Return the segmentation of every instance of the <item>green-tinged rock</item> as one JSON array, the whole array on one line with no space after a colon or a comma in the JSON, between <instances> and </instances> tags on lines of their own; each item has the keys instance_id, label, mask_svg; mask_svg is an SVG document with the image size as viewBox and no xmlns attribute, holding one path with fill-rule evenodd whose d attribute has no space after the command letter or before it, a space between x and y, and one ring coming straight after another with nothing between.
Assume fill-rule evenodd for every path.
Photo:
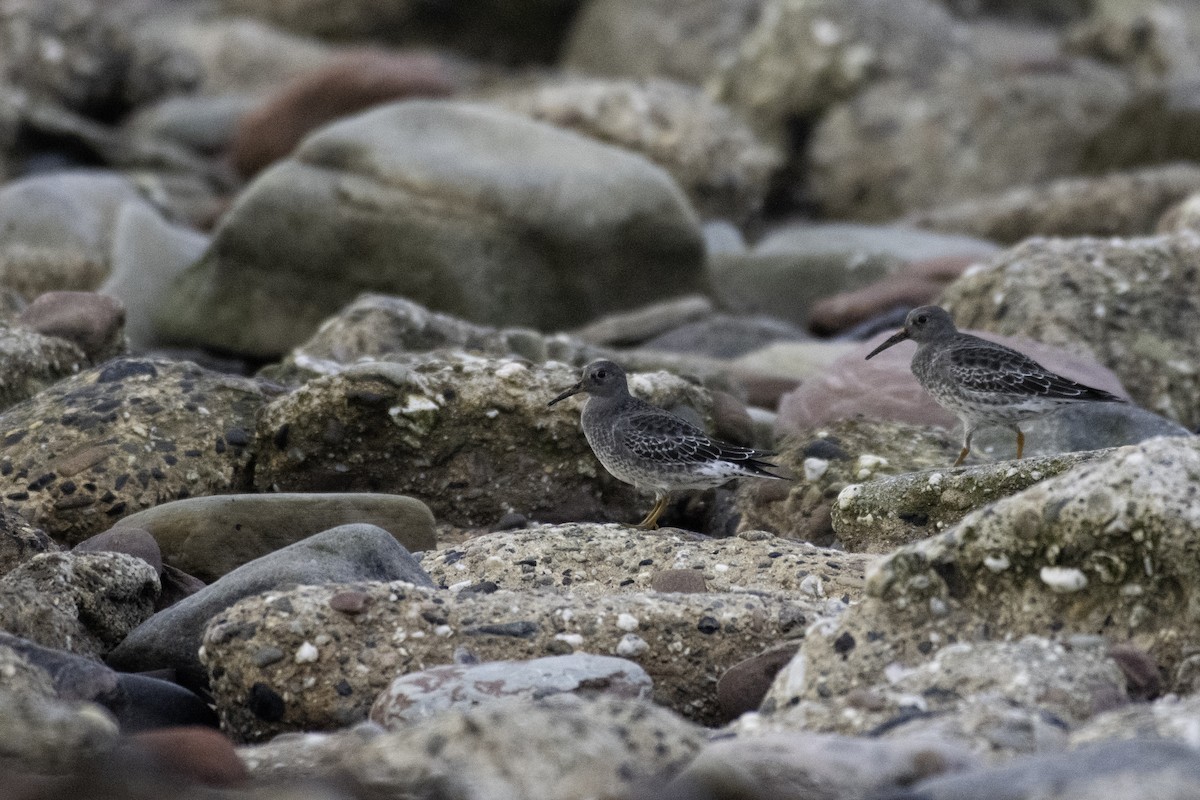
<instances>
[{"instance_id":1,"label":"green-tinged rock","mask_svg":"<svg viewBox=\"0 0 1200 800\"><path fill-rule=\"evenodd\" d=\"M244 564L320 532L348 523L366 523L386 530L409 551L429 550L436 546L433 515L425 504L411 497L365 493L331 494L312 493L306 494L274 493L268 494L220 495L165 503L122 519L116 527L146 529L160 545L164 562L209 583Z\"/></svg>"},{"instance_id":2,"label":"green-tinged rock","mask_svg":"<svg viewBox=\"0 0 1200 800\"><path fill-rule=\"evenodd\" d=\"M265 171L246 189L218 227L208 252L178 280L156 319L163 334L177 341L259 356L279 355L304 340L327 317L366 290L402 295L429 307L482 323L554 329L574 326L604 312L699 288L703 278L703 243L698 221L681 190L662 169L632 153L496 108L457 102L409 101L385 106L322 128L304 141L290 158Z\"/></svg>"}]
</instances>

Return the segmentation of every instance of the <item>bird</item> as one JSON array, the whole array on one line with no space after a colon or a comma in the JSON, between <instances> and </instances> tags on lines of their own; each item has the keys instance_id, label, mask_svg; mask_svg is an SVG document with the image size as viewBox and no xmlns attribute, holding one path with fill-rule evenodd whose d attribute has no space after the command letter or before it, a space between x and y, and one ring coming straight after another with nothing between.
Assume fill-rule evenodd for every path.
<instances>
[{"instance_id":1,"label":"bird","mask_svg":"<svg viewBox=\"0 0 1200 800\"><path fill-rule=\"evenodd\" d=\"M924 389L942 406L958 416L964 427L963 446L954 467L960 466L969 453L973 434L982 427L1003 427L1015 431L1017 438L1017 459L1022 458L1025 438L1018 422L1044 415L1067 405L1095 402L1126 402L1122 398L1103 390L1084 385L1050 371L1031 358L1010 347L958 331L949 312L935 304L914 308L906 317L904 327L869 353L866 360L905 340L913 340L918 346L910 364L913 374Z\"/></svg>"},{"instance_id":2,"label":"bird","mask_svg":"<svg viewBox=\"0 0 1200 800\"><path fill-rule=\"evenodd\" d=\"M653 490L656 504L635 527L644 530L655 529L673 491L706 489L718 486L735 477L744 476L790 480L769 470L780 468L767 460L776 453L729 444L712 438L704 431L673 413L630 395L626 372L615 362L601 359L584 366L580 380L548 402L549 407L581 392L589 395L581 414L581 427L594 454L608 472L618 479L641 490Z\"/></svg>"}]
</instances>

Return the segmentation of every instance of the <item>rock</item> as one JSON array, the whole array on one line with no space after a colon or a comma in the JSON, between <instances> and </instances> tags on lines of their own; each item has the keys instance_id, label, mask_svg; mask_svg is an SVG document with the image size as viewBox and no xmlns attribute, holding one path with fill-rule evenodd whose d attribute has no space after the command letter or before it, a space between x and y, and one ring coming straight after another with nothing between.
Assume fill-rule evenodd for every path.
<instances>
[{"instance_id":1,"label":"rock","mask_svg":"<svg viewBox=\"0 0 1200 800\"><path fill-rule=\"evenodd\" d=\"M0 491L22 515L64 544L73 544L108 528L122 516L159 503L198 494L223 494L241 490L249 478L252 420L264 397L258 384L250 380L212 373L185 362L121 358L60 382L0 415L0 424L7 438L0 464Z\"/></svg>"},{"instance_id":2,"label":"rock","mask_svg":"<svg viewBox=\"0 0 1200 800\"><path fill-rule=\"evenodd\" d=\"M307 378L337 372L346 366L365 360L395 360L406 354L426 353L437 350L462 350L495 357L519 357L536 364L552 360L579 366L601 357L612 357L612 353L563 334L547 336L525 328L499 328L477 325L449 315L438 313L400 297L365 293L321 325L311 338L293 350L278 370L267 370L272 376L288 379L294 371Z\"/></svg>"},{"instance_id":3,"label":"rock","mask_svg":"<svg viewBox=\"0 0 1200 800\"><path fill-rule=\"evenodd\" d=\"M954 774L980 766L980 760L956 744L937 740L885 741L801 732L787 732L729 739L709 743L663 793L666 797L693 798L737 797L752 800L771 798L804 798L812 800L871 797L884 790L908 786L917 781L944 774Z\"/></svg>"},{"instance_id":4,"label":"rock","mask_svg":"<svg viewBox=\"0 0 1200 800\"><path fill-rule=\"evenodd\" d=\"M134 737L137 747L149 753L170 772L187 776L206 786L227 787L240 787L248 781L248 771L229 740L218 732L207 728L188 726L142 733Z\"/></svg>"},{"instance_id":5,"label":"rock","mask_svg":"<svg viewBox=\"0 0 1200 800\"><path fill-rule=\"evenodd\" d=\"M433 516L426 505L410 497L364 493L342 494L298 494L274 493L259 495L222 495L164 503L120 520L111 532L119 532L125 527L146 529L163 551L163 558L171 565L209 583L243 565L313 535L344 524L361 523L376 526L389 532L407 551L432 550L436 545Z\"/></svg>"},{"instance_id":6,"label":"rock","mask_svg":"<svg viewBox=\"0 0 1200 800\"><path fill-rule=\"evenodd\" d=\"M120 209L127 203L147 205L130 181L116 173L97 171L64 171L10 182L0 190L0 283L18 290L30 299L47 291L63 290L92 291L100 285L109 271L109 258L115 224Z\"/></svg>"},{"instance_id":7,"label":"rock","mask_svg":"<svg viewBox=\"0 0 1200 800\"><path fill-rule=\"evenodd\" d=\"M1114 136L1117 128L1127 135L1132 124L1120 118L1135 102L1128 78L1118 71L1084 59L1060 60L1048 65L1002 70L979 66L944 70L917 90L900 80L879 82L827 113L814 128L808 152L810 167L808 188L824 216L886 220L919 209L961 201L1015 187L1047 181L1091 169L1097 172L1114 164L1084 161L1106 136Z\"/></svg>"},{"instance_id":8,"label":"rock","mask_svg":"<svg viewBox=\"0 0 1200 800\"><path fill-rule=\"evenodd\" d=\"M1178 743L1135 740L1100 744L1064 754L1056 753L1022 759L1011 764L933 778L920 782L909 788L879 795L880 800L946 800L969 797L979 800L1030 800L1052 796L1058 800L1083 800L1101 796L1189 797L1194 795L1196 782L1200 777L1200 758L1193 748Z\"/></svg>"},{"instance_id":9,"label":"rock","mask_svg":"<svg viewBox=\"0 0 1200 800\"><path fill-rule=\"evenodd\" d=\"M10 649L30 664L44 670L52 683L53 696L65 702L89 702L105 708L113 716L123 733L171 725L196 724L215 726L216 716L199 697L170 682L143 675L129 675L117 673L92 658L40 646L26 639L0 632L0 650Z\"/></svg>"},{"instance_id":10,"label":"rock","mask_svg":"<svg viewBox=\"0 0 1200 800\"><path fill-rule=\"evenodd\" d=\"M1160 217L1170 208L1200 189L1200 166L1178 163L1111 172L1095 177L1070 177L1030 186L1017 187L979 198L974 198L908 214L904 222L918 227L975 236L1007 244L1014 244L1032 236L1134 236L1152 234Z\"/></svg>"},{"instance_id":11,"label":"rock","mask_svg":"<svg viewBox=\"0 0 1200 800\"><path fill-rule=\"evenodd\" d=\"M802 541L828 546L836 540L830 515L839 495L847 486L880 477L924 469L945 468L952 462L959 448L957 439L935 428L857 418L846 418L829 424L798 429L785 441L774 460L797 478L790 484L743 482L737 490L737 506L742 514L741 527L745 530L762 529Z\"/></svg>"},{"instance_id":12,"label":"rock","mask_svg":"<svg viewBox=\"0 0 1200 800\"><path fill-rule=\"evenodd\" d=\"M1152 702L1132 704L1097 714L1071 733L1070 744L1077 747L1117 740L1142 739L1160 739L1173 741L1191 746L1194 739L1192 728L1200 699L1193 695L1181 697L1177 695L1167 695Z\"/></svg>"},{"instance_id":13,"label":"rock","mask_svg":"<svg viewBox=\"0 0 1200 800\"><path fill-rule=\"evenodd\" d=\"M966 44L949 15L935 4L916 0L817 0L768 4L713 83L718 97L746 114L761 129L781 138L789 121L815 119L833 103L853 95L873 81L895 76L926 80Z\"/></svg>"},{"instance_id":14,"label":"rock","mask_svg":"<svg viewBox=\"0 0 1200 800\"><path fill-rule=\"evenodd\" d=\"M169 223L155 210L142 203L124 203L116 215L111 252L111 271L96 291L118 299L125 308L125 334L131 347L143 351L162 342L153 321L162 297L179 274L198 259L209 242L207 236Z\"/></svg>"},{"instance_id":15,"label":"rock","mask_svg":"<svg viewBox=\"0 0 1200 800\"><path fill-rule=\"evenodd\" d=\"M582 653L552 656L525 661L497 661L475 664L440 666L399 676L382 691L371 708L370 719L389 730L399 730L450 710L465 711L480 705L517 698L531 701L562 694L575 694L587 697L614 696L629 699L649 700L653 682L641 667L626 659Z\"/></svg>"},{"instance_id":16,"label":"rock","mask_svg":"<svg viewBox=\"0 0 1200 800\"><path fill-rule=\"evenodd\" d=\"M731 667L719 678L717 685L717 693L723 720L727 722L735 720L743 714L758 709L779 671L791 661L800 646L794 642L774 646Z\"/></svg>"},{"instance_id":17,"label":"rock","mask_svg":"<svg viewBox=\"0 0 1200 800\"><path fill-rule=\"evenodd\" d=\"M848 602L861 596L863 573L871 558L816 547L752 530L734 537L709 539L666 528L651 534L629 528L609 525L567 524L477 536L457 546L426 554L421 564L436 583L456 591L469 591L474 586L490 584L509 591L542 591L553 589L579 596L603 596L617 593L665 591L654 584L664 571L684 571L696 575L708 592L753 591L784 591L815 599L832 598Z\"/></svg>"},{"instance_id":18,"label":"rock","mask_svg":"<svg viewBox=\"0 0 1200 800\"><path fill-rule=\"evenodd\" d=\"M21 515L7 508L0 507L0 577L17 566L38 554L57 551L59 548L44 531L32 525Z\"/></svg>"},{"instance_id":19,"label":"rock","mask_svg":"<svg viewBox=\"0 0 1200 800\"><path fill-rule=\"evenodd\" d=\"M537 520L639 518L645 502L633 488L612 478L596 460L580 429L577 406L568 402L547 410L547 402L578 379L578 373L557 363L533 370L520 361L447 354L402 363L366 363L314 381L272 403L259 418L258 438L268 444L259 451L255 471L256 486L263 491L365 491L406 494L426 502L440 522L467 527L485 527L513 510ZM632 375L632 391L658 404L707 416L712 403L705 391L671 375Z\"/></svg>"},{"instance_id":20,"label":"rock","mask_svg":"<svg viewBox=\"0 0 1200 800\"><path fill-rule=\"evenodd\" d=\"M1200 340L1192 333L1200 324L1200 302L1194 278L1195 262L1200 255L1200 237L1185 235L1131 239L1031 240L1008 251L983 269L966 275L946 289L941 302L953 310L959 325L1010 335L1019 334L1082 352L1085 346L1118 375L1138 404L1194 430L1200 423L1200 408L1194 400L1200 393L1200 374L1190 366L1200 362Z\"/></svg>"},{"instance_id":21,"label":"rock","mask_svg":"<svg viewBox=\"0 0 1200 800\"><path fill-rule=\"evenodd\" d=\"M473 800L504 798L548 797L570 800L625 795L633 785L678 772L704 744L704 731L667 710L647 702L616 699L589 701L560 696L530 703L523 700L496 703L466 711L453 711L393 733L375 734L356 729L329 735L310 734L300 737L280 737L270 743L238 750L256 781L275 776L292 780L316 779L332 774L347 776L357 784L374 787L389 796L441 796Z\"/></svg>"},{"instance_id":22,"label":"rock","mask_svg":"<svg viewBox=\"0 0 1200 800\"><path fill-rule=\"evenodd\" d=\"M362 49L336 54L310 72L303 73L279 88L254 109L237 120L229 148L229 157L236 170L244 177L251 177L269 165L285 157L312 131L330 122L388 102L413 97L439 97L454 94L461 80L448 60L431 54L399 53Z\"/></svg>"},{"instance_id":23,"label":"rock","mask_svg":"<svg viewBox=\"0 0 1200 800\"><path fill-rule=\"evenodd\" d=\"M864 287L898 270L911 261L950 256L980 258L994 254L998 249L992 244L973 238L922 231L910 228L839 223L791 225L763 238L748 254L721 255L710 258L708 270L719 307L738 314L763 313L806 326L812 305L836 293Z\"/></svg>"},{"instance_id":24,"label":"rock","mask_svg":"<svg viewBox=\"0 0 1200 800\"><path fill-rule=\"evenodd\" d=\"M1023 490L1045 479L1059 475L1108 455L1108 451L1092 450L1079 453L1034 458L959 469L936 469L881 477L869 482L849 485L840 492L832 508L833 527L839 541L851 552L886 553L901 545L927 538L943 531L973 511Z\"/></svg>"},{"instance_id":25,"label":"rock","mask_svg":"<svg viewBox=\"0 0 1200 800\"><path fill-rule=\"evenodd\" d=\"M1191 535L1198 511L1190 499L1192 483L1200 474L1200 446L1195 438L1160 438L1112 451L1096 460L971 513L946 533L901 547L877 562L867 580L866 598L843 615L836 630L807 638L801 654L808 661L806 688L814 699L845 694L856 688L878 683L887 665L915 666L946 643L969 643L1003 630L1005 636L1097 634L1138 647L1161 665L1168 692L1187 684L1194 636L1188 621Z\"/></svg>"},{"instance_id":26,"label":"rock","mask_svg":"<svg viewBox=\"0 0 1200 800\"><path fill-rule=\"evenodd\" d=\"M242 599L266 591L277 591L286 585L381 580L405 580L428 584L428 579L404 548L386 531L372 525L357 524L341 526L314 535L243 565L209 586L154 615L133 631L108 655L107 662L115 668L129 671L173 668L184 687L203 688L207 683L208 677L197 656L205 626L211 619Z\"/></svg>"},{"instance_id":27,"label":"rock","mask_svg":"<svg viewBox=\"0 0 1200 800\"><path fill-rule=\"evenodd\" d=\"M719 314L707 319L683 325L643 343L643 347L650 350L698 354L718 358L736 358L779 341L798 341L808 339L808 334L802 329L789 323L767 316L753 316L747 317Z\"/></svg>"},{"instance_id":28,"label":"rock","mask_svg":"<svg viewBox=\"0 0 1200 800\"><path fill-rule=\"evenodd\" d=\"M0 8L0 49L4 54L3 74L6 81L22 87L36 95L84 113L117 115L124 104L123 90L130 48L128 32L135 17L132 3L95 4L84 0L47 0L33 5L17 4Z\"/></svg>"},{"instance_id":29,"label":"rock","mask_svg":"<svg viewBox=\"0 0 1200 800\"><path fill-rule=\"evenodd\" d=\"M17 767L40 773L64 771L81 759L106 753L112 748L118 731L116 724L105 710L94 704L62 701L55 698L50 680L44 670L31 664L10 648L0 645L0 674L5 675L0 691L0 749L6 764L5 774L0 779L0 789Z\"/></svg>"},{"instance_id":30,"label":"rock","mask_svg":"<svg viewBox=\"0 0 1200 800\"><path fill-rule=\"evenodd\" d=\"M617 594L603 596L497 591L489 593L451 593L397 583L357 585L353 590L365 595L350 614L331 605L347 586L302 586L246 599L213 618L204 636L202 654L224 730L246 741L257 741L283 731L337 729L364 719L375 697L393 676L454 660L456 650L464 647L479 661L520 660L581 652L619 656L637 662L654 681L655 701L699 721L712 721L716 714L715 683L724 670L784 636L798 637L824 613L837 613L842 605L779 593Z\"/></svg>"},{"instance_id":31,"label":"rock","mask_svg":"<svg viewBox=\"0 0 1200 800\"><path fill-rule=\"evenodd\" d=\"M64 339L76 345L92 363L99 363L124 352L124 330L125 310L118 300L100 293L51 291L44 293L35 298L16 320L18 324L45 336Z\"/></svg>"},{"instance_id":32,"label":"rock","mask_svg":"<svg viewBox=\"0 0 1200 800\"><path fill-rule=\"evenodd\" d=\"M5 378L0 384L0 409L6 409L28 399L53 383L75 373L88 362L88 358L76 345L64 340L0 322L0 368Z\"/></svg>"},{"instance_id":33,"label":"rock","mask_svg":"<svg viewBox=\"0 0 1200 800\"><path fill-rule=\"evenodd\" d=\"M702 593L708 591L708 587L703 575L695 570L679 568L671 568L653 571L650 580L650 588L657 592Z\"/></svg>"},{"instance_id":34,"label":"rock","mask_svg":"<svg viewBox=\"0 0 1200 800\"><path fill-rule=\"evenodd\" d=\"M1108 646L1100 637L1080 637L1066 644L1028 635L1017 641L946 644L928 660L907 669L895 664L875 681L843 694L817 695L805 671L817 666L802 654L781 670L761 706L762 716L744 723L752 730L809 730L852 734L885 735L893 739L932 738L957 741L983 755L1027 753L1037 750L1037 739L1027 733L1014 737L1005 728L1006 717L1022 713L1026 719L1041 717L1062 734L1099 712L1127 704L1124 675L1107 654ZM843 634L838 648L843 654L852 652L859 642ZM992 719L994 731L978 722Z\"/></svg>"},{"instance_id":35,"label":"rock","mask_svg":"<svg viewBox=\"0 0 1200 800\"><path fill-rule=\"evenodd\" d=\"M701 321L711 316L716 311L712 301L704 295L689 295L639 307L629 311L612 313L598 319L575 331L574 335L588 343L603 346L632 346L661 335L686 324Z\"/></svg>"},{"instance_id":36,"label":"rock","mask_svg":"<svg viewBox=\"0 0 1200 800\"><path fill-rule=\"evenodd\" d=\"M83 553L110 552L120 552L139 558L149 564L161 578L163 567L162 555L158 544L148 530L130 525L125 527L117 527L88 538L76 545L72 551Z\"/></svg>"},{"instance_id":37,"label":"rock","mask_svg":"<svg viewBox=\"0 0 1200 800\"><path fill-rule=\"evenodd\" d=\"M0 578L0 630L28 639L43 646L94 657L102 656L114 647L134 628L151 615L159 590L159 581L152 567L140 559L120 553L73 554L69 553L46 553L27 560Z\"/></svg>"},{"instance_id":38,"label":"rock","mask_svg":"<svg viewBox=\"0 0 1200 800\"><path fill-rule=\"evenodd\" d=\"M783 159L778 149L763 144L747 125L726 107L714 102L699 88L659 78L638 82L575 78L522 90L505 92L488 98L505 108L639 153L666 170L685 192L701 217L749 221L761 211L769 187L768 180Z\"/></svg>"},{"instance_id":39,"label":"rock","mask_svg":"<svg viewBox=\"0 0 1200 800\"><path fill-rule=\"evenodd\" d=\"M138 61L170 62L187 75L195 93L211 97L226 95L263 95L277 90L280 85L319 66L333 55L330 48L312 39L290 34L247 17L209 16L160 14L148 18L133 31L135 53Z\"/></svg>"},{"instance_id":40,"label":"rock","mask_svg":"<svg viewBox=\"0 0 1200 800\"><path fill-rule=\"evenodd\" d=\"M909 262L891 273L858 289L847 290L824 298L813 304L809 317L809 328L818 335L834 335L898 308L909 309L933 303L947 284L961 276L964 271L979 260L977 256L964 256L937 257Z\"/></svg>"},{"instance_id":41,"label":"rock","mask_svg":"<svg viewBox=\"0 0 1200 800\"><path fill-rule=\"evenodd\" d=\"M233 92L214 96L193 94L172 96L140 108L124 121L123 128L139 137L168 140L205 155L216 156L227 149L233 137L236 125L241 118L261 105L262 98L252 93Z\"/></svg>"},{"instance_id":42,"label":"rock","mask_svg":"<svg viewBox=\"0 0 1200 800\"><path fill-rule=\"evenodd\" d=\"M664 77L703 87L725 62L734 57L743 38L754 26L763 8L769 5L765 0L694 0L682 6L670 0L591 0L584 4L574 21L563 51L564 67L575 72L613 77L645 78Z\"/></svg>"},{"instance_id":43,"label":"rock","mask_svg":"<svg viewBox=\"0 0 1200 800\"><path fill-rule=\"evenodd\" d=\"M702 241L695 213L666 173L633 154L493 108L465 103L410 101L385 106L324 128L248 187L225 217L204 257L177 281L156 322L174 340L257 356L278 355L308 337L321 321L365 290L384 291L478 322L552 328L573 325L616 308L698 288L701 280ZM357 241L353 259L336 242L348 234Z\"/></svg>"},{"instance_id":44,"label":"rock","mask_svg":"<svg viewBox=\"0 0 1200 800\"><path fill-rule=\"evenodd\" d=\"M756 378L742 377L747 384L748 402L759 407L777 408L781 399L807 381L820 379L831 365L847 353L858 352L858 343L809 340L776 342L745 354L734 360L733 365L740 375L760 376Z\"/></svg>"}]
</instances>

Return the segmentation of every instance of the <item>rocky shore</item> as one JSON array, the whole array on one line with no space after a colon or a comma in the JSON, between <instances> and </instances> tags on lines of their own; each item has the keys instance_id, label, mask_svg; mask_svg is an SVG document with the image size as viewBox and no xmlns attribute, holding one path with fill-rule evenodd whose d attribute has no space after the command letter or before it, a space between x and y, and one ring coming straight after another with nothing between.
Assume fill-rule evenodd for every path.
<instances>
[{"instance_id":1,"label":"rocky shore","mask_svg":"<svg viewBox=\"0 0 1200 800\"><path fill-rule=\"evenodd\" d=\"M1200 798L1200 248L1199 7L1184 0L575 0L457 5L397 0L0 0L0 798L119 800L651 800L1068 800L1101 797ZM770 450L788 481L743 480L673 497L654 532L632 528L654 500L604 470L579 429L580 399L546 405L598 357L625 367L631 392L736 445ZM960 328L1025 352L1049 369L1127 400L1065 409L1024 424L1024 459L1009 429L981 430L961 468L958 421L919 388L906 343L864 360L919 305L945 306Z\"/></svg>"}]
</instances>

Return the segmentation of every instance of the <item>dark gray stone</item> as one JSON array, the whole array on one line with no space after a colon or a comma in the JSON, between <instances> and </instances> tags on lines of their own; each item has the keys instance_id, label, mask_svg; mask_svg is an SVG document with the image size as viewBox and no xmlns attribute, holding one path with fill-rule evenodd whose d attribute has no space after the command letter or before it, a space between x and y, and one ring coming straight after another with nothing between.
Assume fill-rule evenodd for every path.
<instances>
[{"instance_id":1,"label":"dark gray stone","mask_svg":"<svg viewBox=\"0 0 1200 800\"><path fill-rule=\"evenodd\" d=\"M353 524L330 529L243 565L197 593L156 614L132 632L108 657L108 663L115 668L130 671L175 668L181 684L190 688L204 688L209 678L199 660L198 653L204 628L211 618L245 597L291 585L365 581L405 581L432 587L432 582L407 551L386 531L373 525Z\"/></svg>"}]
</instances>

